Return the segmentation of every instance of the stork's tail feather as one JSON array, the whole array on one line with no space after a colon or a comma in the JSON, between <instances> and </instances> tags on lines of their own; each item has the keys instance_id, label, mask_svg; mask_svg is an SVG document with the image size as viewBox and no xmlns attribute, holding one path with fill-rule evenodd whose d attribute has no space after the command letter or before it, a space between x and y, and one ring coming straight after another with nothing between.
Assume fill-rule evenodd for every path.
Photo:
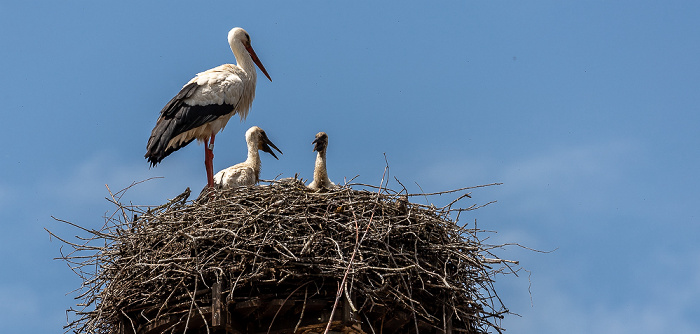
<instances>
[{"instance_id":1,"label":"stork's tail feather","mask_svg":"<svg viewBox=\"0 0 700 334\"><path fill-rule=\"evenodd\" d=\"M176 126L175 122L160 121L153 130L147 145L147 152L144 156L149 162L151 167L153 167L162 161L162 160L173 152L191 143L196 138L192 138L177 145L172 145L170 142L174 136L173 133Z\"/></svg>"}]
</instances>

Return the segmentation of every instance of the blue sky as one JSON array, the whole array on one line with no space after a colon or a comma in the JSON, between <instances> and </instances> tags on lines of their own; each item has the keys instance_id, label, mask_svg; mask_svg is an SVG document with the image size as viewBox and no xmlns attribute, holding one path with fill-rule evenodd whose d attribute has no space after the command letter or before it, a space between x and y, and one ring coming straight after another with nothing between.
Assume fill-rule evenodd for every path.
<instances>
[{"instance_id":1,"label":"blue sky","mask_svg":"<svg viewBox=\"0 0 700 334\"><path fill-rule=\"evenodd\" d=\"M243 124L233 121L216 137L215 172L245 159L244 133L251 125L261 126L284 153L278 161L264 155L262 177L312 176L314 154L311 143L317 131L329 133L328 172L335 183L358 175L357 182L379 184L387 157L391 173L413 192L445 190L502 181L502 186L474 190L468 205L499 201L462 217L460 223L478 222L481 228L498 231L489 238L490 243L514 242L553 253L543 254L512 247L498 254L519 261L528 272L498 278L497 289L508 308L522 316L509 316L501 324L511 333L696 333L700 331L700 250L699 237L700 93L700 3L687 1L457 1L433 3L409 1L389 3L359 2L349 6L334 2L143 2L36 1L0 3L0 53L3 145L0 150L0 253L0 333L42 333L62 331L66 309L75 303L70 293L81 281L57 258L61 244L49 238L44 227L70 238L79 232L51 220L51 215L91 228L102 226L105 213L112 210L105 184L115 191L147 178L162 177L134 187L123 198L136 204L158 205L189 187L198 190L206 183L202 147L192 143L150 170L143 156L147 139L162 106L196 73L235 60L225 40L231 27L243 26L274 82L259 79L251 114ZM436 197L431 201L442 204L449 198Z\"/></svg>"}]
</instances>

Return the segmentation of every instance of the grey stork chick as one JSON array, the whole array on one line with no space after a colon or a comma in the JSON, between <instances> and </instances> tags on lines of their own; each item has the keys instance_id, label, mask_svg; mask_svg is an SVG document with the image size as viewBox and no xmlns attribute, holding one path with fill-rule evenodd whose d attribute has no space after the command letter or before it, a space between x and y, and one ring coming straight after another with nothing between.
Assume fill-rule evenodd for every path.
<instances>
[{"instance_id":1,"label":"grey stork chick","mask_svg":"<svg viewBox=\"0 0 700 334\"><path fill-rule=\"evenodd\" d=\"M275 146L269 139L264 131L256 126L252 126L246 133L246 139L248 150L247 159L243 162L222 170L217 173L213 177L216 188L221 189L229 189L244 186L254 185L258 183L261 169L261 162L259 152L261 150L270 154L277 159L278 159L271 147L281 153L283 152Z\"/></svg>"},{"instance_id":2,"label":"grey stork chick","mask_svg":"<svg viewBox=\"0 0 700 334\"><path fill-rule=\"evenodd\" d=\"M315 145L313 150L318 152L316 157L313 180L308 186L309 189L316 191L335 188L336 186L328 177L326 165L326 152L328 144L328 135L324 132L316 133L315 140L311 143Z\"/></svg>"}]
</instances>

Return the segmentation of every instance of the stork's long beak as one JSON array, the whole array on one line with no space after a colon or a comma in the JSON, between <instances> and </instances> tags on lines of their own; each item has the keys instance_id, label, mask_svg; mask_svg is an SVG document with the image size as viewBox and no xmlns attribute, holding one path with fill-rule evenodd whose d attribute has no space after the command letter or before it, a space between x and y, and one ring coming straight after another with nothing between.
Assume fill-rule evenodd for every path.
<instances>
[{"instance_id":1,"label":"stork's long beak","mask_svg":"<svg viewBox=\"0 0 700 334\"><path fill-rule=\"evenodd\" d=\"M322 146L322 142L321 138L316 138L312 143L314 146L313 151L320 151Z\"/></svg>"},{"instance_id":2,"label":"stork's long beak","mask_svg":"<svg viewBox=\"0 0 700 334\"><path fill-rule=\"evenodd\" d=\"M265 68L257 56L251 45L244 45L251 56L252 59L255 63L270 81L272 81L271 77L270 76L267 72ZM243 43L246 44L248 43Z\"/></svg>"},{"instance_id":3,"label":"stork's long beak","mask_svg":"<svg viewBox=\"0 0 700 334\"><path fill-rule=\"evenodd\" d=\"M283 154L281 150L275 146L275 144L271 142L264 132L263 131L262 136L261 146L260 148L262 151L270 154L278 160L278 158L270 147L271 146L281 154Z\"/></svg>"}]
</instances>

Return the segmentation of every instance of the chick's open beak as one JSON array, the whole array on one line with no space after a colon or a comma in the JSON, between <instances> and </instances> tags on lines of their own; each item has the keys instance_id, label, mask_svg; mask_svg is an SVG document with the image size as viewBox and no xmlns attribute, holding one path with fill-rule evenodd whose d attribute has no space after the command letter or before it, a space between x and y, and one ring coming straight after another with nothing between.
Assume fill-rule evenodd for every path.
<instances>
[{"instance_id":1,"label":"chick's open beak","mask_svg":"<svg viewBox=\"0 0 700 334\"><path fill-rule=\"evenodd\" d=\"M318 136L318 135L312 143L314 145L314 149L312 150L319 152L327 146L328 141L328 137L324 134L320 136Z\"/></svg>"},{"instance_id":2,"label":"chick's open beak","mask_svg":"<svg viewBox=\"0 0 700 334\"><path fill-rule=\"evenodd\" d=\"M281 154L283 154L281 150L277 148L275 144L271 142L264 132L263 131L262 136L261 146L260 148L262 151L270 154L277 159L278 159L271 147L278 151Z\"/></svg>"}]
</instances>

